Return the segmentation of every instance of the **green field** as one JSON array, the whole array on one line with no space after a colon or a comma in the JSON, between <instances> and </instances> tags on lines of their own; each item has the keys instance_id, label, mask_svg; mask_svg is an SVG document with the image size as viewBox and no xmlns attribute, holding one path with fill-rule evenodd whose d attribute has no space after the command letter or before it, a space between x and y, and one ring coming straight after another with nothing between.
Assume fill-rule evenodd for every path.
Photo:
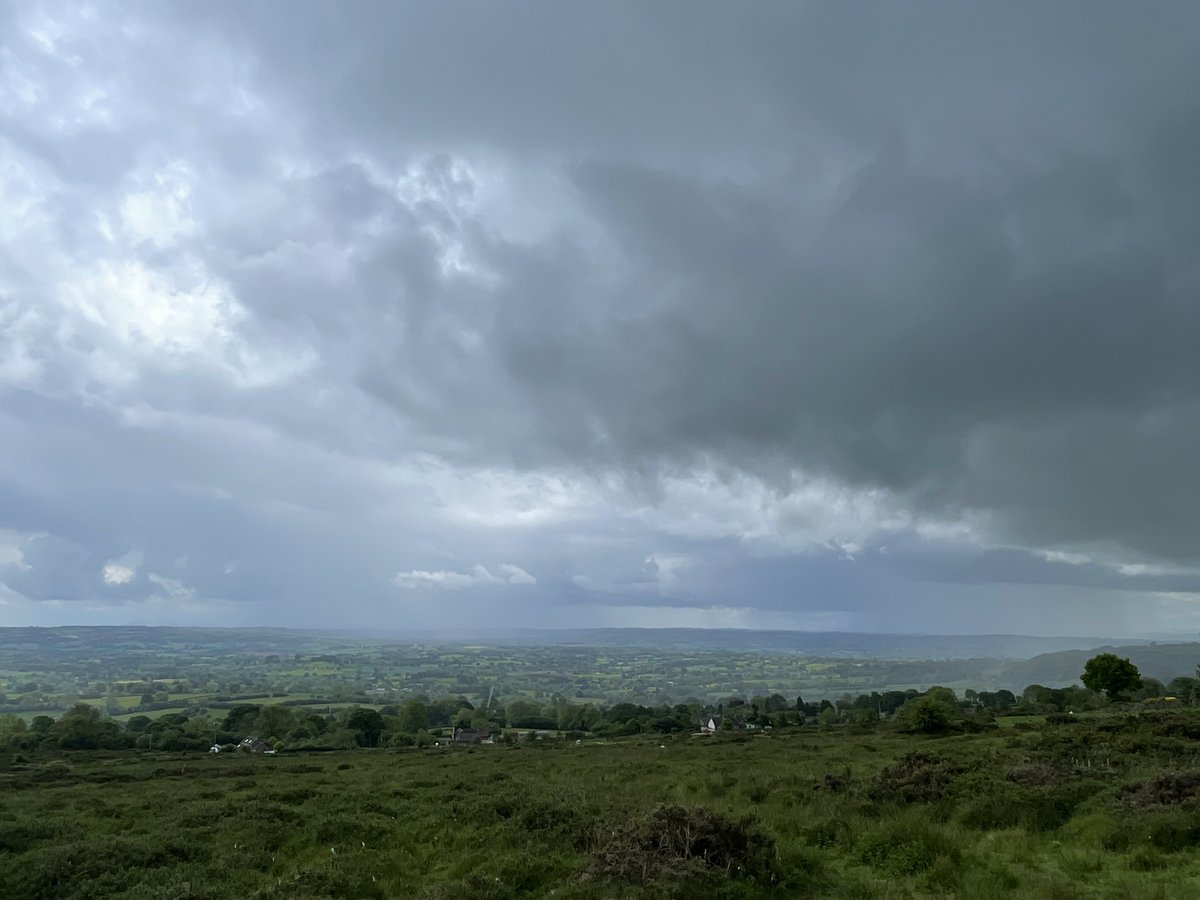
<instances>
[{"instance_id":1,"label":"green field","mask_svg":"<svg viewBox=\"0 0 1200 900\"><path fill-rule=\"evenodd\" d=\"M1192 709L1160 713L1115 713L1062 724L1032 724L938 739L841 726L776 735L681 735L399 751L365 750L271 756L148 752L6 753L0 760L0 895L13 900L50 898L559 897L878 897L1194 898L1200 894L1200 720Z\"/></svg>"}]
</instances>

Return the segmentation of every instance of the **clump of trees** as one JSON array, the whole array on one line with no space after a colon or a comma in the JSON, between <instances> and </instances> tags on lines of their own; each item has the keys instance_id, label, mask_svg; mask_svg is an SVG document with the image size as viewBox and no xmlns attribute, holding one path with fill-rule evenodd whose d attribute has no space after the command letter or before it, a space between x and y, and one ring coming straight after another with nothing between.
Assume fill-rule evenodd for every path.
<instances>
[{"instance_id":1,"label":"clump of trees","mask_svg":"<svg viewBox=\"0 0 1200 900\"><path fill-rule=\"evenodd\" d=\"M1081 680L1085 687L1098 693L1102 692L1111 700L1115 700L1136 690L1142 686L1142 680L1138 668L1127 658L1121 658L1111 653L1103 653L1089 659L1085 665Z\"/></svg>"},{"instance_id":2,"label":"clump of trees","mask_svg":"<svg viewBox=\"0 0 1200 900\"><path fill-rule=\"evenodd\" d=\"M950 689L939 687L931 690L907 703L900 709L897 719L903 730L925 734L942 734L963 730L966 720L966 715L954 694Z\"/></svg>"}]
</instances>

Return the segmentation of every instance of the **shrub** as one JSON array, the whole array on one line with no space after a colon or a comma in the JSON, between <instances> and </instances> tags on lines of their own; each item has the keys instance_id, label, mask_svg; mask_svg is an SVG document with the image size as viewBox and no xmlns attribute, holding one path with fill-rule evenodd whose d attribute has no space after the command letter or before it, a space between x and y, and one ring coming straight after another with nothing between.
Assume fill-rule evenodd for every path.
<instances>
[{"instance_id":1,"label":"shrub","mask_svg":"<svg viewBox=\"0 0 1200 900\"><path fill-rule=\"evenodd\" d=\"M703 807L688 808L671 805L658 807L649 815L627 821L615 829L606 843L594 856L590 871L595 876L614 881L643 884L659 879L673 879L710 872L719 872L734 877L771 881L774 876L774 841L760 830L752 818L730 818Z\"/></svg>"},{"instance_id":2,"label":"shrub","mask_svg":"<svg viewBox=\"0 0 1200 900\"><path fill-rule=\"evenodd\" d=\"M927 694L909 701L898 712L896 720L901 731L931 735L939 735L961 730L964 717L962 711L945 697L937 694Z\"/></svg>"},{"instance_id":3,"label":"shrub","mask_svg":"<svg viewBox=\"0 0 1200 900\"><path fill-rule=\"evenodd\" d=\"M1200 771L1189 771L1185 772L1166 772L1158 774L1146 781L1136 784L1123 787L1118 793L1118 798L1122 804L1129 806L1172 806L1195 800L1200 797Z\"/></svg>"},{"instance_id":4,"label":"shrub","mask_svg":"<svg viewBox=\"0 0 1200 900\"><path fill-rule=\"evenodd\" d=\"M1193 740L1200 740L1200 719L1190 713L1176 713L1156 717L1152 720L1154 733L1161 736L1177 737Z\"/></svg>"},{"instance_id":5,"label":"shrub","mask_svg":"<svg viewBox=\"0 0 1200 900\"><path fill-rule=\"evenodd\" d=\"M963 771L963 767L943 757L918 751L903 756L894 764L882 770L876 778L873 787L873 793L879 800L904 804L917 803L932 803L944 799L949 793L956 776Z\"/></svg>"}]
</instances>

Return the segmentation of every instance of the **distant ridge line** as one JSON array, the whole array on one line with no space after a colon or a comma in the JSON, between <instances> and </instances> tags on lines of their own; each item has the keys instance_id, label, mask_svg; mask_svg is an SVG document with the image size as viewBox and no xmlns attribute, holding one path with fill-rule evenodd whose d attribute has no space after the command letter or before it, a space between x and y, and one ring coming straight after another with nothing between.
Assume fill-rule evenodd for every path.
<instances>
[{"instance_id":1,"label":"distant ridge line","mask_svg":"<svg viewBox=\"0 0 1200 900\"><path fill-rule=\"evenodd\" d=\"M1151 643L1148 639L1074 636L1044 637L1014 634L962 635L746 629L612 627L563 629L529 628L449 630L331 629L266 626L241 627L118 625L40 627L0 627L0 644L20 643L85 645L119 639L142 641L151 644L197 640L203 637L216 641L290 644L322 639L341 644L359 643L585 647L650 652L720 651L795 654L829 658L914 659L978 659L1023 660L1046 654L1118 646L1139 646Z\"/></svg>"}]
</instances>

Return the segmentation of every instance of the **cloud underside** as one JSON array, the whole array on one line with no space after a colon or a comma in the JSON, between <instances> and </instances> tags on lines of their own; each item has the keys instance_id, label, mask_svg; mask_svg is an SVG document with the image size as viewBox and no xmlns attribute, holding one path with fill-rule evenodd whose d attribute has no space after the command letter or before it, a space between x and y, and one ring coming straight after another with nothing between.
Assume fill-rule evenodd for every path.
<instances>
[{"instance_id":1,"label":"cloud underside","mask_svg":"<svg viewBox=\"0 0 1200 900\"><path fill-rule=\"evenodd\" d=\"M1200 147L1196 9L1182 3L1147 14L1124 5L732 7L697 17L687 4L629 3L591 11L560 4L476 8L465 18L432 4L362 3L349 12L317 3L141 8L19 5L0 16L0 317L0 596L35 622L57 603L132 610L168 605L249 620L450 622L436 598L453 590L459 610L496 598L480 615L608 624L636 609L748 610L857 627L975 623L985 607L1006 627L1005 608L1035 614L1039 589L1070 623L1191 622L1190 598L1200 592L1200 475L1191 449L1200 444L1200 184L1191 173Z\"/></svg>"},{"instance_id":2,"label":"cloud underside","mask_svg":"<svg viewBox=\"0 0 1200 900\"><path fill-rule=\"evenodd\" d=\"M501 585L529 585L536 584L536 579L529 573L517 566L510 564L503 564L498 567L498 573L494 573L482 565L476 565L466 572L450 571L445 570L433 571L416 570L397 573L392 580L397 587L407 589L436 588L455 590L473 587Z\"/></svg>"}]
</instances>

